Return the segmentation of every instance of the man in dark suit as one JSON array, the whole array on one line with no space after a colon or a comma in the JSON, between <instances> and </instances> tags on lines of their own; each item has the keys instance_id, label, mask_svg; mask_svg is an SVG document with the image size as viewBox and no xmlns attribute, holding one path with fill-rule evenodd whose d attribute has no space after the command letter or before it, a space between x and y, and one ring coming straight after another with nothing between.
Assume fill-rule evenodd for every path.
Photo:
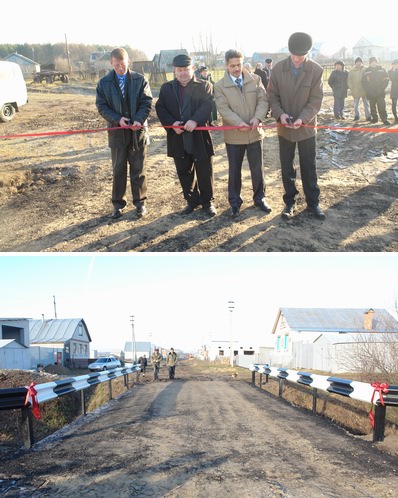
<instances>
[{"instance_id":1,"label":"man in dark suit","mask_svg":"<svg viewBox=\"0 0 398 498\"><path fill-rule=\"evenodd\" d=\"M217 214L213 201L213 191L214 187L212 158L214 150L210 133L206 130L196 131L197 127L206 125L211 114L213 98L211 86L209 82L197 79L194 75L191 57L181 53L174 58L173 63L175 79L167 82L162 85L155 108L161 124L167 128L167 155L173 158L184 196L187 204L181 214L185 215L193 212L201 204L203 209L211 218Z\"/></svg>"},{"instance_id":2,"label":"man in dark suit","mask_svg":"<svg viewBox=\"0 0 398 498\"><path fill-rule=\"evenodd\" d=\"M110 218L115 219L120 218L126 206L127 162L130 166L130 180L133 202L136 208L138 218L145 216L147 212L145 204L147 197L146 170L146 156L148 140L148 135L146 121L152 107L152 96L148 81L139 73L129 70L129 57L127 51L123 48L116 48L111 53L110 62L114 70L99 81L96 92L96 106L101 116L108 122L109 128L121 128L108 131L108 143L111 150L113 173L113 179L112 202L115 209Z\"/></svg>"}]
</instances>

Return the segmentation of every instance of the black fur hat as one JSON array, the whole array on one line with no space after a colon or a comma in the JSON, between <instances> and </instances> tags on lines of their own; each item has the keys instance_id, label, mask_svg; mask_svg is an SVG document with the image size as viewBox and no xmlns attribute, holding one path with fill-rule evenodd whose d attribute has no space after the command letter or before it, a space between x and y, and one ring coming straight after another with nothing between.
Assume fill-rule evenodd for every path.
<instances>
[{"instance_id":1,"label":"black fur hat","mask_svg":"<svg viewBox=\"0 0 398 498\"><path fill-rule=\"evenodd\" d=\"M288 48L290 53L297 56L303 56L308 54L312 47L313 43L311 36L305 33L301 32L296 32L291 35L288 41Z\"/></svg>"}]
</instances>

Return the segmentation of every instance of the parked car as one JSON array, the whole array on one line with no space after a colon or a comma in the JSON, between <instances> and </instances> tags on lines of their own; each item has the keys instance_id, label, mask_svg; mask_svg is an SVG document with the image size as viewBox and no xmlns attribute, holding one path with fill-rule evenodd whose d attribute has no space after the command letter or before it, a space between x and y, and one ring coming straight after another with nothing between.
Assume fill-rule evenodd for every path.
<instances>
[{"instance_id":1,"label":"parked car","mask_svg":"<svg viewBox=\"0 0 398 498\"><path fill-rule=\"evenodd\" d=\"M108 356L110 357L101 357L99 358L94 362L88 365L88 368L92 371L102 371L114 369L120 367L121 367L121 362L116 358L112 356Z\"/></svg>"},{"instance_id":2,"label":"parked car","mask_svg":"<svg viewBox=\"0 0 398 498\"><path fill-rule=\"evenodd\" d=\"M15 113L19 111L20 107L26 104L28 100L27 95L27 91L26 84L21 69L18 64L12 62L0 61L0 121L5 122L11 121L15 114Z\"/></svg>"}]
</instances>

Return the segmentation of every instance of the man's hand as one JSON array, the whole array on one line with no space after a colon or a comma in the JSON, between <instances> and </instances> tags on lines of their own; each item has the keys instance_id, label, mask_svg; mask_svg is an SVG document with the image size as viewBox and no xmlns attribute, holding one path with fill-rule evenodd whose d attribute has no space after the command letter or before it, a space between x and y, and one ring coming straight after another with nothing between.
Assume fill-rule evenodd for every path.
<instances>
[{"instance_id":1,"label":"man's hand","mask_svg":"<svg viewBox=\"0 0 398 498\"><path fill-rule=\"evenodd\" d=\"M185 130L180 128L174 128L175 133L179 135L183 133L184 133ZM173 126L178 127L176 126L181 126L181 122L179 121L177 121L173 123Z\"/></svg>"},{"instance_id":2,"label":"man's hand","mask_svg":"<svg viewBox=\"0 0 398 498\"><path fill-rule=\"evenodd\" d=\"M245 132L249 132L251 130L251 126L242 121L238 126L239 126L239 131Z\"/></svg>"},{"instance_id":3,"label":"man's hand","mask_svg":"<svg viewBox=\"0 0 398 498\"><path fill-rule=\"evenodd\" d=\"M292 122L292 120L293 118L289 115L285 113L280 116L280 120L282 124L291 129L299 129L302 124L302 120L300 119L295 120L297 121Z\"/></svg>"},{"instance_id":4,"label":"man's hand","mask_svg":"<svg viewBox=\"0 0 398 498\"><path fill-rule=\"evenodd\" d=\"M189 120L185 123L184 128L185 130L191 132L198 126L198 123L192 120Z\"/></svg>"},{"instance_id":5,"label":"man's hand","mask_svg":"<svg viewBox=\"0 0 398 498\"><path fill-rule=\"evenodd\" d=\"M260 122L261 121L257 118L252 118L250 121L250 123L253 128L257 128L259 126Z\"/></svg>"}]
</instances>

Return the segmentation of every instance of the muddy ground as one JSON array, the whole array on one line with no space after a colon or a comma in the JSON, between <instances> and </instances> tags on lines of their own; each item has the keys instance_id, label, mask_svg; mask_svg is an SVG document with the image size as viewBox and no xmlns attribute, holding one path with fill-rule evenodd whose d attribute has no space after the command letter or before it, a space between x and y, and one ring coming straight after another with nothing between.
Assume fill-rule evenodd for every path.
<instances>
[{"instance_id":1,"label":"muddy ground","mask_svg":"<svg viewBox=\"0 0 398 498\"><path fill-rule=\"evenodd\" d=\"M112 210L110 199L112 179L110 156L105 132L9 139L0 139L1 159L0 184L0 251L67 251L96 251L113 252L160 251L164 252L189 251L396 251L398 247L397 233L398 211L398 142L396 133L367 132L321 129L318 136L318 163L321 204L327 216L326 221L320 222L306 212L303 196L299 198L299 212L294 220L285 223L280 216L283 206L277 139L275 129L267 129L264 156L268 200L274 211L267 216L252 205L250 175L246 162L243 173L243 203L241 215L237 220L231 220L227 198L228 167L222 132L212 132L216 150L215 164L215 202L219 215L210 220L201 209L186 217L179 215L184 203L172 160L166 157L165 133L153 113L150 123L151 142L148 161L149 215L138 221L128 192L128 211L119 221L111 222L108 217ZM76 130L90 130L105 127L95 108L94 86L56 85L29 86L29 102L11 123L0 124L0 135ZM352 97L347 99L347 121L336 123L332 116L332 96L326 95L320 118L320 125L353 127ZM368 126L364 120L354 126ZM272 118L265 123L274 124Z\"/></svg>"},{"instance_id":2,"label":"muddy ground","mask_svg":"<svg viewBox=\"0 0 398 498\"><path fill-rule=\"evenodd\" d=\"M80 496L97 497L113 496L128 497L246 497L312 498L325 497L395 497L398 484L397 456L382 451L369 441L351 435L321 417L316 417L260 390L238 376L202 372L199 376L181 363L177 368L175 381L168 381L165 367L161 369L161 382L154 383L146 379L121 396L37 444L33 449L20 451L0 462L0 496L9 497L41 496L62 497Z\"/></svg>"}]
</instances>

